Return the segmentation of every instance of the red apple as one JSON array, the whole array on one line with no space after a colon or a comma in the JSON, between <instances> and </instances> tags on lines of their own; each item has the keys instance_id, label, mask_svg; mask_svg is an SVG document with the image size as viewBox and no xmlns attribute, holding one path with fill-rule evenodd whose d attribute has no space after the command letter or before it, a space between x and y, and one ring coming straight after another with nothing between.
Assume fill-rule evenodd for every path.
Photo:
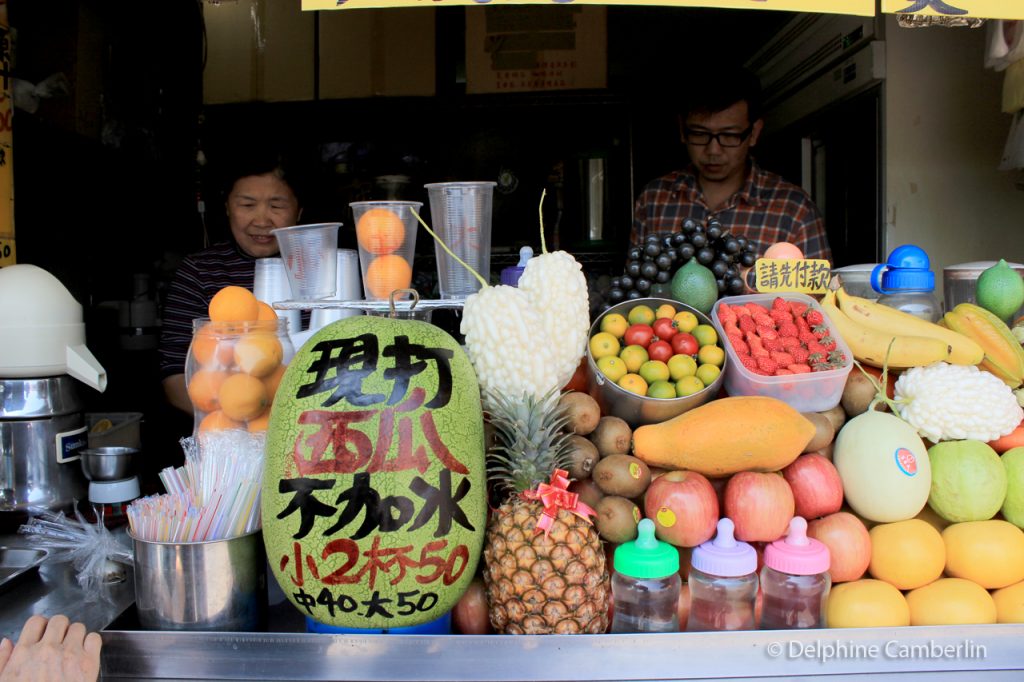
<instances>
[{"instance_id":1,"label":"red apple","mask_svg":"<svg viewBox=\"0 0 1024 682\"><path fill-rule=\"evenodd\" d=\"M689 616L691 600L690 589L688 583L684 582L681 586L677 607L677 611L679 618L679 628L681 632L686 631Z\"/></svg>"},{"instance_id":2,"label":"red apple","mask_svg":"<svg viewBox=\"0 0 1024 682\"><path fill-rule=\"evenodd\" d=\"M718 501L713 488L707 478L693 471L669 471L652 482L645 493L645 517L654 520L657 538L680 547L694 547L713 537L719 516Z\"/></svg>"},{"instance_id":3,"label":"red apple","mask_svg":"<svg viewBox=\"0 0 1024 682\"><path fill-rule=\"evenodd\" d=\"M688 581L689 573L691 565L692 548L686 547L676 547L679 555L679 572L681 579L684 583Z\"/></svg>"},{"instance_id":4,"label":"red apple","mask_svg":"<svg viewBox=\"0 0 1024 682\"><path fill-rule=\"evenodd\" d=\"M674 355L673 349L667 340L657 340L650 343L647 349L650 360L665 362Z\"/></svg>"},{"instance_id":5,"label":"red apple","mask_svg":"<svg viewBox=\"0 0 1024 682\"><path fill-rule=\"evenodd\" d=\"M677 333L677 329L673 320L669 318L659 318L653 323L652 327L655 334L658 338L667 342Z\"/></svg>"},{"instance_id":6,"label":"red apple","mask_svg":"<svg viewBox=\"0 0 1024 682\"><path fill-rule=\"evenodd\" d=\"M654 335L654 331L650 325L642 324L637 323L628 327L624 335L623 339L626 345L640 345L646 349L651 342Z\"/></svg>"},{"instance_id":7,"label":"red apple","mask_svg":"<svg viewBox=\"0 0 1024 682\"><path fill-rule=\"evenodd\" d=\"M783 476L777 473L764 473L745 471L732 476L726 486L724 510L726 515L735 523L735 538L746 541L774 541L786 533L795 509L793 493Z\"/></svg>"},{"instance_id":8,"label":"red apple","mask_svg":"<svg viewBox=\"0 0 1024 682\"><path fill-rule=\"evenodd\" d=\"M699 344L696 339L692 334L685 332L679 332L671 338L671 344L675 354L696 355L699 349Z\"/></svg>"},{"instance_id":9,"label":"red apple","mask_svg":"<svg viewBox=\"0 0 1024 682\"><path fill-rule=\"evenodd\" d=\"M863 576L869 565L872 551L870 535L864 524L853 514L846 512L837 512L808 523L807 535L820 541L829 548L831 561L830 571L832 582L837 583L858 580Z\"/></svg>"},{"instance_id":10,"label":"red apple","mask_svg":"<svg viewBox=\"0 0 1024 682\"><path fill-rule=\"evenodd\" d=\"M803 454L782 470L783 476L790 486L795 502L795 514L803 517L808 521L840 511L843 500L843 491L842 482L837 470L830 460L818 453Z\"/></svg>"},{"instance_id":11,"label":"red apple","mask_svg":"<svg viewBox=\"0 0 1024 682\"><path fill-rule=\"evenodd\" d=\"M474 578L466 591L453 608L452 613L452 623L456 632L463 634L490 634L493 630L489 618L486 589L482 578Z\"/></svg>"}]
</instances>

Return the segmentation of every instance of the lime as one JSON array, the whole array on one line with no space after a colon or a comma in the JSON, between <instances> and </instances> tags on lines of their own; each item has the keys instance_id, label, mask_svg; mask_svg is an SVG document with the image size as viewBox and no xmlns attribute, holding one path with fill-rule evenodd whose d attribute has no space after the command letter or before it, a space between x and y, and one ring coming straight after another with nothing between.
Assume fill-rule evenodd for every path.
<instances>
[{"instance_id":1,"label":"lime","mask_svg":"<svg viewBox=\"0 0 1024 682\"><path fill-rule=\"evenodd\" d=\"M649 306L645 304L639 304L630 309L627 319L630 324L643 324L652 325L656 318L654 310Z\"/></svg>"},{"instance_id":2,"label":"lime","mask_svg":"<svg viewBox=\"0 0 1024 682\"><path fill-rule=\"evenodd\" d=\"M617 382L619 386L626 390L641 396L646 395L647 387L647 382L637 374L632 373L628 373Z\"/></svg>"},{"instance_id":3,"label":"lime","mask_svg":"<svg viewBox=\"0 0 1024 682\"><path fill-rule=\"evenodd\" d=\"M671 295L673 299L689 305L705 314L709 313L713 305L718 298L718 288L715 276L711 270L697 262L696 258L691 258L688 262L678 269L671 280Z\"/></svg>"},{"instance_id":4,"label":"lime","mask_svg":"<svg viewBox=\"0 0 1024 682\"><path fill-rule=\"evenodd\" d=\"M695 375L702 382L705 387L711 384L717 379L721 372L720 367L713 364L702 364L697 369Z\"/></svg>"},{"instance_id":5,"label":"lime","mask_svg":"<svg viewBox=\"0 0 1024 682\"><path fill-rule=\"evenodd\" d=\"M699 323L699 320L695 314L690 311L679 311L673 318L677 328L680 332L692 333Z\"/></svg>"},{"instance_id":6,"label":"lime","mask_svg":"<svg viewBox=\"0 0 1024 682\"><path fill-rule=\"evenodd\" d=\"M641 365L638 373L649 384L659 381L667 381L670 377L670 372L666 363L661 361L653 361L649 360Z\"/></svg>"},{"instance_id":7,"label":"lime","mask_svg":"<svg viewBox=\"0 0 1024 682\"><path fill-rule=\"evenodd\" d=\"M704 324L700 324L691 332L697 340L700 346L715 345L718 340L718 333L712 325Z\"/></svg>"},{"instance_id":8,"label":"lime","mask_svg":"<svg viewBox=\"0 0 1024 682\"><path fill-rule=\"evenodd\" d=\"M618 339L612 334L608 332L599 332L592 337L589 344L591 354L595 360L608 356L617 356L620 350L620 345Z\"/></svg>"},{"instance_id":9,"label":"lime","mask_svg":"<svg viewBox=\"0 0 1024 682\"><path fill-rule=\"evenodd\" d=\"M705 388L701 380L695 376L687 376L676 382L675 389L678 397L688 396L699 392Z\"/></svg>"},{"instance_id":10,"label":"lime","mask_svg":"<svg viewBox=\"0 0 1024 682\"><path fill-rule=\"evenodd\" d=\"M705 345L700 347L697 358L700 363L719 367L723 366L725 353L723 349L716 345Z\"/></svg>"},{"instance_id":11,"label":"lime","mask_svg":"<svg viewBox=\"0 0 1024 682\"><path fill-rule=\"evenodd\" d=\"M648 351L642 346L636 344L627 346L619 352L619 356L625 363L628 371L632 373L638 372L643 363L647 362L649 359Z\"/></svg>"},{"instance_id":12,"label":"lime","mask_svg":"<svg viewBox=\"0 0 1024 682\"><path fill-rule=\"evenodd\" d=\"M672 380L677 381L687 376L692 376L696 373L697 365L695 359L691 356L683 354L673 355L667 362L668 369Z\"/></svg>"},{"instance_id":13,"label":"lime","mask_svg":"<svg viewBox=\"0 0 1024 682\"><path fill-rule=\"evenodd\" d=\"M607 356L598 359L596 363L600 371L613 382L618 382L628 371L625 362L620 358L616 356Z\"/></svg>"},{"instance_id":14,"label":"lime","mask_svg":"<svg viewBox=\"0 0 1024 682\"><path fill-rule=\"evenodd\" d=\"M646 395L649 397L663 399L672 399L677 397L675 386L672 382L665 380L661 380L653 382L649 386Z\"/></svg>"},{"instance_id":15,"label":"lime","mask_svg":"<svg viewBox=\"0 0 1024 682\"><path fill-rule=\"evenodd\" d=\"M998 263L982 272L976 284L976 299L978 305L988 310L1008 324L1012 316L1024 303L1024 280L1019 273L1010 267L1002 258Z\"/></svg>"},{"instance_id":16,"label":"lime","mask_svg":"<svg viewBox=\"0 0 1024 682\"><path fill-rule=\"evenodd\" d=\"M600 332L608 332L617 338L621 339L629 326L627 319L622 315L617 313L613 313L604 316L601 321L600 328Z\"/></svg>"}]
</instances>

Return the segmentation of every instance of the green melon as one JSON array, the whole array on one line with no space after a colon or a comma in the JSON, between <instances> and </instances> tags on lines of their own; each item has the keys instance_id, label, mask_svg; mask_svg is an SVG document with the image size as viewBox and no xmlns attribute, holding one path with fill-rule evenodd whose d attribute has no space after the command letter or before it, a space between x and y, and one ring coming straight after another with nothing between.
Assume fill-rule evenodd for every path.
<instances>
[{"instance_id":1,"label":"green melon","mask_svg":"<svg viewBox=\"0 0 1024 682\"><path fill-rule=\"evenodd\" d=\"M439 618L453 607L476 573L486 524L486 479L483 420L478 382L467 355L450 335L429 323L360 315L335 322L313 335L290 361L275 398L268 427L262 498L263 535L271 568L287 597L302 613L323 624L348 628L387 629L419 625Z\"/></svg>"}]
</instances>

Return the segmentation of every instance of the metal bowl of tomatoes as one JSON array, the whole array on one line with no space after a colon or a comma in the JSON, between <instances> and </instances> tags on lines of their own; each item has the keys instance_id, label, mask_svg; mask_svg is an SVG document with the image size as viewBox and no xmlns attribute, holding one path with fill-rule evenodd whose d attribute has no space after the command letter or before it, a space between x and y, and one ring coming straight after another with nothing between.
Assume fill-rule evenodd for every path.
<instances>
[{"instance_id":1,"label":"metal bowl of tomatoes","mask_svg":"<svg viewBox=\"0 0 1024 682\"><path fill-rule=\"evenodd\" d=\"M602 414L620 417L632 427L662 422L703 404L719 395L728 359L711 319L693 307L671 299L651 297L624 301L612 306L595 319L591 327L586 352L586 366L589 392L599 403Z\"/></svg>"}]
</instances>

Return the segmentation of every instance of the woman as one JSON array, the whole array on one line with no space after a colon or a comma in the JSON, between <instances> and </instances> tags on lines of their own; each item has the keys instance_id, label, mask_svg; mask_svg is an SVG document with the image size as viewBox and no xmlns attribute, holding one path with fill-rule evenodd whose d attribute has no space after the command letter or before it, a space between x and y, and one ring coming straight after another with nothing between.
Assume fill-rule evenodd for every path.
<instances>
[{"instance_id":1,"label":"woman","mask_svg":"<svg viewBox=\"0 0 1024 682\"><path fill-rule=\"evenodd\" d=\"M232 241L216 244L183 260L174 277L165 302L159 351L161 376L165 395L170 403L189 415L193 414L193 407L187 393L184 373L186 356L192 337L192 320L207 316L209 301L222 287L233 285L253 289L256 259L277 256L279 252L277 241L271 231L277 228L296 225L301 215L301 205L291 177L279 155L269 155L262 158L246 159L232 175L225 204Z\"/></svg>"}]
</instances>

